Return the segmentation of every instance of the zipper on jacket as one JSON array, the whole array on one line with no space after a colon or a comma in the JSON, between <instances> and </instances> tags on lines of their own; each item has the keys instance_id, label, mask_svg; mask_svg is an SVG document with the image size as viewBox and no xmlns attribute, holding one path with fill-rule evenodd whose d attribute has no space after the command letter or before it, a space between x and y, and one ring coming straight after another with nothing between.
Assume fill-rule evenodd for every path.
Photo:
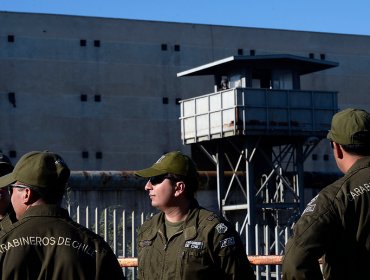
<instances>
[{"instance_id":1,"label":"zipper on jacket","mask_svg":"<svg viewBox=\"0 0 370 280\"><path fill-rule=\"evenodd\" d=\"M166 248L167 250L169 239L168 241L164 233L160 230L158 232L160 235L163 241L164 245L164 246L163 250L166 251Z\"/></svg>"},{"instance_id":2,"label":"zipper on jacket","mask_svg":"<svg viewBox=\"0 0 370 280\"><path fill-rule=\"evenodd\" d=\"M183 229L182 229L180 230L173 235L167 240L167 238L165 238L164 234L160 231L159 231L162 236L163 240L165 240L164 250L165 252L168 247L169 242L178 235L182 233L183 231Z\"/></svg>"}]
</instances>

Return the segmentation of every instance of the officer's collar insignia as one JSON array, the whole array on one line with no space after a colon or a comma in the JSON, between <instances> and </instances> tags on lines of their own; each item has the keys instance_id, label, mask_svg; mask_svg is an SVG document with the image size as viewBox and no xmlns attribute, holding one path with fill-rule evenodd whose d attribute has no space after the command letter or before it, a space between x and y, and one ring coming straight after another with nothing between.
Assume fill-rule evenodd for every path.
<instances>
[{"instance_id":1,"label":"officer's collar insignia","mask_svg":"<svg viewBox=\"0 0 370 280\"><path fill-rule=\"evenodd\" d=\"M209 221L215 220L214 219L218 216L216 214L212 214L206 219Z\"/></svg>"},{"instance_id":2,"label":"officer's collar insignia","mask_svg":"<svg viewBox=\"0 0 370 280\"><path fill-rule=\"evenodd\" d=\"M152 245L152 241L150 240L143 240L140 242L140 246L142 247L151 246Z\"/></svg>"}]
</instances>

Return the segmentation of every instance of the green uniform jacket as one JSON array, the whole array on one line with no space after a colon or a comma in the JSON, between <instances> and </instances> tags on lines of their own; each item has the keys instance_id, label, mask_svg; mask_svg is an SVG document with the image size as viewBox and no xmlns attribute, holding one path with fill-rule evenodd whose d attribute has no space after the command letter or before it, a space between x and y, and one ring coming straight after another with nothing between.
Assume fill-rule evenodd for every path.
<instances>
[{"instance_id":1,"label":"green uniform jacket","mask_svg":"<svg viewBox=\"0 0 370 280\"><path fill-rule=\"evenodd\" d=\"M223 221L215 214L198 206L198 202L194 201L193 206L190 210L187 218L184 223L183 228L167 241L165 236L164 213L157 214L147 221L140 227L138 235L138 258L139 262L138 273L138 279L172 280L223 279L242 279L244 280L255 279L254 272L249 262L239 236L237 232L227 223Z\"/></svg>"},{"instance_id":2,"label":"green uniform jacket","mask_svg":"<svg viewBox=\"0 0 370 280\"><path fill-rule=\"evenodd\" d=\"M308 279L312 280L323 279L318 261L320 257L324 256L325 260L323 267L323 272L325 279L368 279L370 274L370 157L365 157L357 161L343 177L325 188L308 204L304 212L296 224L292 238L288 241L282 267L283 279Z\"/></svg>"},{"instance_id":3,"label":"green uniform jacket","mask_svg":"<svg viewBox=\"0 0 370 280\"><path fill-rule=\"evenodd\" d=\"M50 205L31 206L26 212L23 218L0 232L0 271L2 280L27 280L46 279L50 280L65 279L71 280L75 279L82 280L105 279L125 279L121 268L115 255L107 243L98 235L71 220L68 213L65 209Z\"/></svg>"},{"instance_id":4,"label":"green uniform jacket","mask_svg":"<svg viewBox=\"0 0 370 280\"><path fill-rule=\"evenodd\" d=\"M7 212L8 214L1 220L0 221L0 231L9 227L15 222L16 222L15 211L14 213L13 206L12 208L10 204L10 206Z\"/></svg>"}]
</instances>

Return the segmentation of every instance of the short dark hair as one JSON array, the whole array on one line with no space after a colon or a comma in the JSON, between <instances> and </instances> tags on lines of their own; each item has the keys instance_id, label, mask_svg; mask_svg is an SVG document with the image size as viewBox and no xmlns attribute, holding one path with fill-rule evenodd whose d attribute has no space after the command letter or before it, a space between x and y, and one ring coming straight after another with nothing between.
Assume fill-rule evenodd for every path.
<instances>
[{"instance_id":1,"label":"short dark hair","mask_svg":"<svg viewBox=\"0 0 370 280\"><path fill-rule=\"evenodd\" d=\"M46 204L55 204L59 205L62 201L64 197L65 191L65 189L64 188L60 188L48 189L35 187L31 187L29 188L36 192L38 196L44 200Z\"/></svg>"},{"instance_id":2,"label":"short dark hair","mask_svg":"<svg viewBox=\"0 0 370 280\"><path fill-rule=\"evenodd\" d=\"M178 182L182 180L185 184L185 194L187 198L192 199L193 199L195 194L198 189L199 185L199 178L198 173L193 173L197 175L191 176L184 176L172 174L169 174L165 177L170 180L173 185Z\"/></svg>"},{"instance_id":3,"label":"short dark hair","mask_svg":"<svg viewBox=\"0 0 370 280\"><path fill-rule=\"evenodd\" d=\"M366 156L370 156L370 142L369 145L363 144L353 144L341 145L344 150L349 153L355 155Z\"/></svg>"}]
</instances>

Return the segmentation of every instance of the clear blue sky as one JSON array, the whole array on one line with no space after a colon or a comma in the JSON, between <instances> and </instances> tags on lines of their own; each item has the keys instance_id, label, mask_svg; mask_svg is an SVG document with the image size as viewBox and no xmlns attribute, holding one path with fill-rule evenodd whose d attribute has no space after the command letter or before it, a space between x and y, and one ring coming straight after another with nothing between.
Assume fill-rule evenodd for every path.
<instances>
[{"instance_id":1,"label":"clear blue sky","mask_svg":"<svg viewBox=\"0 0 370 280\"><path fill-rule=\"evenodd\" d=\"M7 11L75 15L116 18L151 20L237 26L281 29L351 34L370 35L370 0L362 0L347 1L341 0L231 0L120 0L0 0L0 11Z\"/></svg>"}]
</instances>

